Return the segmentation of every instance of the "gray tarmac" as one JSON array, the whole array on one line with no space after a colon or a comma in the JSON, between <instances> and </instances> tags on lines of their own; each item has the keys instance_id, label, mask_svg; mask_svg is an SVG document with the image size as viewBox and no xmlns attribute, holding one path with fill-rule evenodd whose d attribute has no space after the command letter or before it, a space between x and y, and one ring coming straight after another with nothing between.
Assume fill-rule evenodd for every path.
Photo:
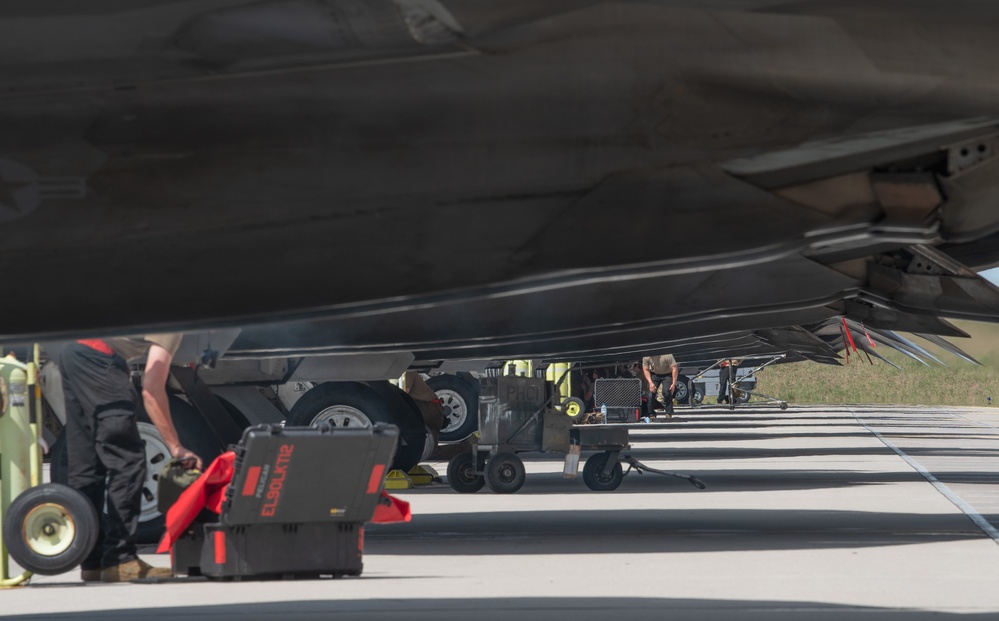
<instances>
[{"instance_id":1,"label":"gray tarmac","mask_svg":"<svg viewBox=\"0 0 999 621\"><path fill-rule=\"evenodd\" d=\"M731 410L715 407L678 411L679 421L632 426L632 454L652 467L695 475L709 486L702 492L681 479L630 473L616 492L591 493L580 479L564 480L561 460L526 453L528 481L518 493L459 495L444 483L396 493L413 505L412 523L367 527L363 576L338 580L84 585L76 573L32 579L30 586L0 591L0 616L35 621L118 619L402 619L409 620L494 619L884 619L999 618L999 408L885 407L879 406L774 408L753 406ZM166 555L145 555L149 563L168 566ZM431 464L443 477L446 463Z\"/></svg>"}]
</instances>

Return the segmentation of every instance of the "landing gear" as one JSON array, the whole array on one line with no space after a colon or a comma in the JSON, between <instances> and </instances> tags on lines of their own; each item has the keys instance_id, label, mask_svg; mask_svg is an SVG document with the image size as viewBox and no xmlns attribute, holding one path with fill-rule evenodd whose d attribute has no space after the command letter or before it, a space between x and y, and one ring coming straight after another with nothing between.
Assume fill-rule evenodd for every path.
<instances>
[{"instance_id":1,"label":"landing gear","mask_svg":"<svg viewBox=\"0 0 999 621\"><path fill-rule=\"evenodd\" d=\"M437 375L429 378L426 382L429 387L434 390L441 402L444 409L444 425L440 433L440 441L453 442L464 440L478 429L478 411L479 389L475 380L455 375Z\"/></svg>"},{"instance_id":2,"label":"landing gear","mask_svg":"<svg viewBox=\"0 0 999 621\"><path fill-rule=\"evenodd\" d=\"M370 428L375 423L385 423L398 426L400 430L400 442L391 468L406 471L418 464L425 452L427 429L419 415L400 400L401 407L396 407L373 387L359 382L326 382L311 389L296 402L289 413L285 423L289 426L308 426L324 422L336 427L353 428Z\"/></svg>"}]
</instances>

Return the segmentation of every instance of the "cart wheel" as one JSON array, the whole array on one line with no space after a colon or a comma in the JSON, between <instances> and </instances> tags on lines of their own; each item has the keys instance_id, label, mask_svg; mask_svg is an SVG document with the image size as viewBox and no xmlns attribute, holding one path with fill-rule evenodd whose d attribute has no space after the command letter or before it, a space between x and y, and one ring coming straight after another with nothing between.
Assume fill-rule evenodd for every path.
<instances>
[{"instance_id":1,"label":"cart wheel","mask_svg":"<svg viewBox=\"0 0 999 621\"><path fill-rule=\"evenodd\" d=\"M586 415L586 406L582 399L575 397L568 397L562 404L562 412L575 421L580 420Z\"/></svg>"},{"instance_id":2,"label":"cart wheel","mask_svg":"<svg viewBox=\"0 0 999 621\"><path fill-rule=\"evenodd\" d=\"M447 476L449 485L457 492L462 493L474 493L480 490L485 484L485 480L483 476L475 473L475 469L473 465L473 460L472 453L460 453L452 458L449 462L447 470Z\"/></svg>"},{"instance_id":3,"label":"cart wheel","mask_svg":"<svg viewBox=\"0 0 999 621\"><path fill-rule=\"evenodd\" d=\"M20 566L27 570L40 575L54 575L66 572L77 566L87 557L97 540L99 523L97 513L89 499L76 489L57 483L50 483L25 490L10 505L3 521L3 537L10 555Z\"/></svg>"},{"instance_id":4,"label":"cart wheel","mask_svg":"<svg viewBox=\"0 0 999 621\"><path fill-rule=\"evenodd\" d=\"M787 410L788 406L789 405L785 402L781 402L780 405L780 409L783 410Z\"/></svg>"},{"instance_id":5,"label":"cart wheel","mask_svg":"<svg viewBox=\"0 0 999 621\"><path fill-rule=\"evenodd\" d=\"M491 490L496 493L507 494L516 492L522 487L526 479L526 472L522 460L513 453L498 453L488 459L485 479Z\"/></svg>"},{"instance_id":6,"label":"cart wheel","mask_svg":"<svg viewBox=\"0 0 999 621\"><path fill-rule=\"evenodd\" d=\"M583 473L583 478L586 485L593 491L611 491L617 489L623 480L623 470L620 462L616 461L609 476L602 474L606 463L610 457L610 453L605 452L595 454L588 458L584 466Z\"/></svg>"}]
</instances>

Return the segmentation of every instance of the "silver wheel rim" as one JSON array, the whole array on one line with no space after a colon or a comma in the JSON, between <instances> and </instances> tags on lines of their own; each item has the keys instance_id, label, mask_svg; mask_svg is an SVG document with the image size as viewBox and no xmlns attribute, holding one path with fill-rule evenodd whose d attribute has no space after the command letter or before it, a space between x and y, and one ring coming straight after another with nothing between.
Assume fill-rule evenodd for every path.
<instances>
[{"instance_id":1,"label":"silver wheel rim","mask_svg":"<svg viewBox=\"0 0 999 621\"><path fill-rule=\"evenodd\" d=\"M343 405L337 405L325 409L319 412L313 419L313 424L326 422L335 427L358 428L371 428L372 424L369 418L359 409Z\"/></svg>"},{"instance_id":2,"label":"silver wheel rim","mask_svg":"<svg viewBox=\"0 0 999 621\"><path fill-rule=\"evenodd\" d=\"M159 432L153 424L145 422L137 422L140 437L143 442L146 461L146 477L143 484L139 522L145 522L155 519L161 515L158 506L158 483L159 471L171 456Z\"/></svg>"},{"instance_id":3,"label":"silver wheel rim","mask_svg":"<svg viewBox=\"0 0 999 621\"><path fill-rule=\"evenodd\" d=\"M468 409L465 400L455 391L448 389L441 389L435 391L442 404L444 411L444 418L446 423L440 433L446 433L454 431L460 428L466 422L468 415Z\"/></svg>"},{"instance_id":4,"label":"silver wheel rim","mask_svg":"<svg viewBox=\"0 0 999 621\"><path fill-rule=\"evenodd\" d=\"M676 397L679 401L687 397L687 389L686 385L681 382L677 382L677 386Z\"/></svg>"}]
</instances>

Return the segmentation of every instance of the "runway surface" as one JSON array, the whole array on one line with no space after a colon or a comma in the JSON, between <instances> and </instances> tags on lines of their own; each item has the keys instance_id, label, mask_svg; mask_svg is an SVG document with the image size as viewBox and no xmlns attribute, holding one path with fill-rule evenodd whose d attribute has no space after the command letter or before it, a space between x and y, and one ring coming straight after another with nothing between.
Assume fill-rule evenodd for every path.
<instances>
[{"instance_id":1,"label":"runway surface","mask_svg":"<svg viewBox=\"0 0 999 621\"><path fill-rule=\"evenodd\" d=\"M999 617L999 409L861 406L768 408L752 406L734 410L708 407L678 411L679 421L633 426L631 454L652 467L697 475L709 488L701 492L680 479L630 473L616 492L592 493L580 480L564 480L561 460L526 453L528 481L518 493L459 495L443 484L397 493L413 505L412 523L367 527L363 576L336 580L222 583L83 585L76 573L33 579L30 586L0 592L0 616L35 621L74 619L277 619L283 621L322 619L629 619L919 619ZM169 565L167 556L144 556L156 565ZM447 464L433 463L443 477Z\"/></svg>"}]
</instances>

